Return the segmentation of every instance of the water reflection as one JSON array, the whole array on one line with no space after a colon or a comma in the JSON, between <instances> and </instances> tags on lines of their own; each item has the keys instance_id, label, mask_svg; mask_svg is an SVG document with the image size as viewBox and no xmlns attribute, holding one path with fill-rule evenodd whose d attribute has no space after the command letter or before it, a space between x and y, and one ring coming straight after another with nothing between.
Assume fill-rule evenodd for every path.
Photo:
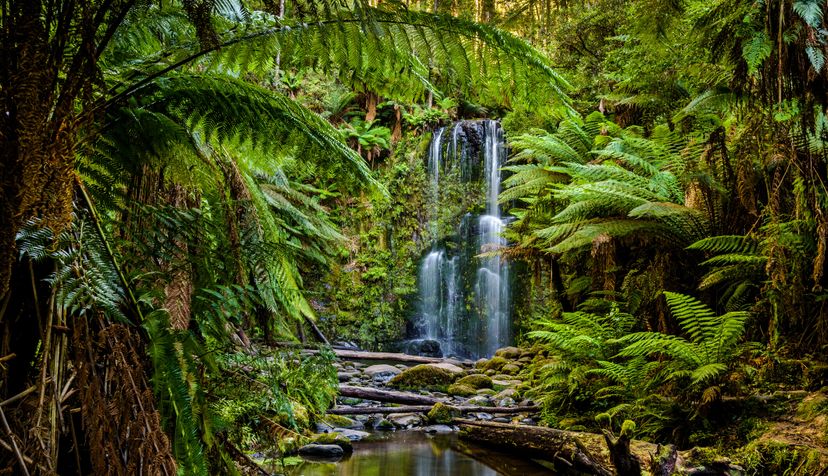
<instances>
[{"instance_id":1,"label":"water reflection","mask_svg":"<svg viewBox=\"0 0 828 476\"><path fill-rule=\"evenodd\" d=\"M428 436L421 432L399 432L384 434L371 441L357 443L350 458L337 463L318 463L306 462L287 471L291 476L440 476L462 476L533 475L551 474L548 470L528 460L477 448L457 441L456 437L449 435ZM467 454L474 454L474 458ZM486 461L490 466L481 461Z\"/></svg>"}]
</instances>

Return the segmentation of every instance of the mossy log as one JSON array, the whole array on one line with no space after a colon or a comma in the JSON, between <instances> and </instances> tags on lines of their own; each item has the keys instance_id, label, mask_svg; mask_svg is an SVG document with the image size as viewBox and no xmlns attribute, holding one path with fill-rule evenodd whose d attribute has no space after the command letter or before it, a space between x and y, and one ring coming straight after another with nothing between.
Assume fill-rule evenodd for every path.
<instances>
[{"instance_id":1,"label":"mossy log","mask_svg":"<svg viewBox=\"0 0 828 476\"><path fill-rule=\"evenodd\" d=\"M333 351L336 356L341 359L352 360L368 360L391 361L406 363L451 363L455 365L471 364L468 362L464 362L452 359L418 356L399 353L375 352L359 351L339 349L334 348ZM316 354L320 352L315 349L303 349L302 352L308 354Z\"/></svg>"},{"instance_id":2,"label":"mossy log","mask_svg":"<svg viewBox=\"0 0 828 476\"><path fill-rule=\"evenodd\" d=\"M443 399L406 392L394 391L365 387L358 387L342 385L338 388L341 396L392 403L419 405L433 405L439 402L444 402Z\"/></svg>"},{"instance_id":3,"label":"mossy log","mask_svg":"<svg viewBox=\"0 0 828 476\"><path fill-rule=\"evenodd\" d=\"M461 430L460 437L477 442L515 450L527 456L546 460L567 468L586 473L602 476L611 476L615 474L609 461L609 453L602 436L588 433L582 434L549 428L461 419L454 419L453 423L457 424Z\"/></svg>"},{"instance_id":4,"label":"mossy log","mask_svg":"<svg viewBox=\"0 0 828 476\"><path fill-rule=\"evenodd\" d=\"M383 407L337 407L327 411L328 414L343 415L374 414L409 413L427 413L434 407L426 405L411 405L409 406ZM463 413L472 413L477 412L495 414L506 414L529 413L538 411L538 407L534 406L520 407L496 407L474 406L460 406L446 405L451 410Z\"/></svg>"}]
</instances>

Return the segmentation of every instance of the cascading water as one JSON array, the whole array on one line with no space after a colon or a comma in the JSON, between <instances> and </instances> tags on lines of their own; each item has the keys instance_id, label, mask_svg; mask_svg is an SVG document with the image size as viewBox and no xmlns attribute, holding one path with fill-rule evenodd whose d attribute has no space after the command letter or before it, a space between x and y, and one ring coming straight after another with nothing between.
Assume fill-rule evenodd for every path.
<instances>
[{"instance_id":1,"label":"cascading water","mask_svg":"<svg viewBox=\"0 0 828 476\"><path fill-rule=\"evenodd\" d=\"M428 230L433 238L431 248L421 262L419 276L419 308L418 333L421 338L439 342L442 354L468 357L490 356L497 348L508 344L511 340L509 267L495 251L507 243L501 235L505 225L497 200L500 192L501 168L505 150L502 130L497 122L490 120L461 122L454 125L449 136L445 127L435 131L429 150L427 169L430 178ZM471 204L474 210L484 208L482 213L465 213L454 227L441 211L456 205L457 197L444 193L443 177L452 177L457 182L480 190L480 203Z\"/></svg>"}]
</instances>

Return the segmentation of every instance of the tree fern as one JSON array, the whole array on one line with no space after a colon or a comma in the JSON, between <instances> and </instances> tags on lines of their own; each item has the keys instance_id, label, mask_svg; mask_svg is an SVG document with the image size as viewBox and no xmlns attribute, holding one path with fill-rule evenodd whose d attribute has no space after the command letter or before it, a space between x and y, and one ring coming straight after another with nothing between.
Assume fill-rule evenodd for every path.
<instances>
[{"instance_id":1,"label":"tree fern","mask_svg":"<svg viewBox=\"0 0 828 476\"><path fill-rule=\"evenodd\" d=\"M717 317L709 307L692 297L676 293L664 292L667 304L687 338L653 332L633 333L619 339L618 343L624 346L618 355L622 357L638 358L659 355L669 359L670 371L665 377L670 380L688 379L691 386L700 391L715 385L732 368L743 349L741 342L745 329L745 324L750 315L746 312L731 312Z\"/></svg>"}]
</instances>

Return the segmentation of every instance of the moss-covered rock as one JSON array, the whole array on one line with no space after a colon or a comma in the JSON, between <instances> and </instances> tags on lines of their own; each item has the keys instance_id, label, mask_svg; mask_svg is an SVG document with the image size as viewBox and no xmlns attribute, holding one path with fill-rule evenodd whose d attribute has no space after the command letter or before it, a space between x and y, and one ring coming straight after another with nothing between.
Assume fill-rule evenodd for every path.
<instances>
[{"instance_id":1,"label":"moss-covered rock","mask_svg":"<svg viewBox=\"0 0 828 476\"><path fill-rule=\"evenodd\" d=\"M828 465L828 458L819 450L805 446L787 444L783 442L770 440L760 440L753 442L744 448L741 455L741 462L750 475L754 472L761 474L770 474L813 475L820 474Z\"/></svg>"},{"instance_id":2,"label":"moss-covered rock","mask_svg":"<svg viewBox=\"0 0 828 476\"><path fill-rule=\"evenodd\" d=\"M447 391L450 395L457 396L465 397L477 394L476 393L476 390L473 388L467 385L456 383L448 387Z\"/></svg>"},{"instance_id":3,"label":"moss-covered rock","mask_svg":"<svg viewBox=\"0 0 828 476\"><path fill-rule=\"evenodd\" d=\"M494 390L490 388L481 388L483 389L478 389L476 392L477 395L494 396L498 393Z\"/></svg>"},{"instance_id":4,"label":"moss-covered rock","mask_svg":"<svg viewBox=\"0 0 828 476\"><path fill-rule=\"evenodd\" d=\"M511 375L515 375L519 373L520 372L520 368L519 366L515 364L510 363L501 367L500 371L504 374Z\"/></svg>"},{"instance_id":5,"label":"moss-covered rock","mask_svg":"<svg viewBox=\"0 0 828 476\"><path fill-rule=\"evenodd\" d=\"M455 415L452 409L448 405L437 402L428 413L427 417L430 423L435 424L450 424Z\"/></svg>"},{"instance_id":6,"label":"moss-covered rock","mask_svg":"<svg viewBox=\"0 0 828 476\"><path fill-rule=\"evenodd\" d=\"M521 350L516 347L505 347L497 350L495 353L495 357L502 357L510 360L519 358L521 354Z\"/></svg>"},{"instance_id":7,"label":"moss-covered rock","mask_svg":"<svg viewBox=\"0 0 828 476\"><path fill-rule=\"evenodd\" d=\"M483 364L481 368L485 370L494 370L498 371L505 365L510 364L509 360L506 359L500 356L493 357Z\"/></svg>"},{"instance_id":8,"label":"moss-covered rock","mask_svg":"<svg viewBox=\"0 0 828 476\"><path fill-rule=\"evenodd\" d=\"M351 440L341 434L332 432L333 433L325 433L316 435L312 438L312 442L316 444L330 444L340 446L346 455L353 453L353 446Z\"/></svg>"},{"instance_id":9,"label":"moss-covered rock","mask_svg":"<svg viewBox=\"0 0 828 476\"><path fill-rule=\"evenodd\" d=\"M327 424L332 427L337 428L349 428L355 426L357 422L356 421L344 416L332 414L326 414L322 420L322 422Z\"/></svg>"},{"instance_id":10,"label":"moss-covered rock","mask_svg":"<svg viewBox=\"0 0 828 476\"><path fill-rule=\"evenodd\" d=\"M447 369L428 364L422 364L410 368L404 371L390 380L389 385L397 388L410 389L434 389L441 390L455 381L457 374Z\"/></svg>"},{"instance_id":11,"label":"moss-covered rock","mask_svg":"<svg viewBox=\"0 0 828 476\"><path fill-rule=\"evenodd\" d=\"M807 396L798 406L797 411L797 416L804 420L810 420L822 414L828 414L828 396L822 392L818 392Z\"/></svg>"},{"instance_id":12,"label":"moss-covered rock","mask_svg":"<svg viewBox=\"0 0 828 476\"><path fill-rule=\"evenodd\" d=\"M454 383L461 385L466 385L476 390L484 388L492 388L492 380L490 377L483 374L471 374L459 379Z\"/></svg>"}]
</instances>

